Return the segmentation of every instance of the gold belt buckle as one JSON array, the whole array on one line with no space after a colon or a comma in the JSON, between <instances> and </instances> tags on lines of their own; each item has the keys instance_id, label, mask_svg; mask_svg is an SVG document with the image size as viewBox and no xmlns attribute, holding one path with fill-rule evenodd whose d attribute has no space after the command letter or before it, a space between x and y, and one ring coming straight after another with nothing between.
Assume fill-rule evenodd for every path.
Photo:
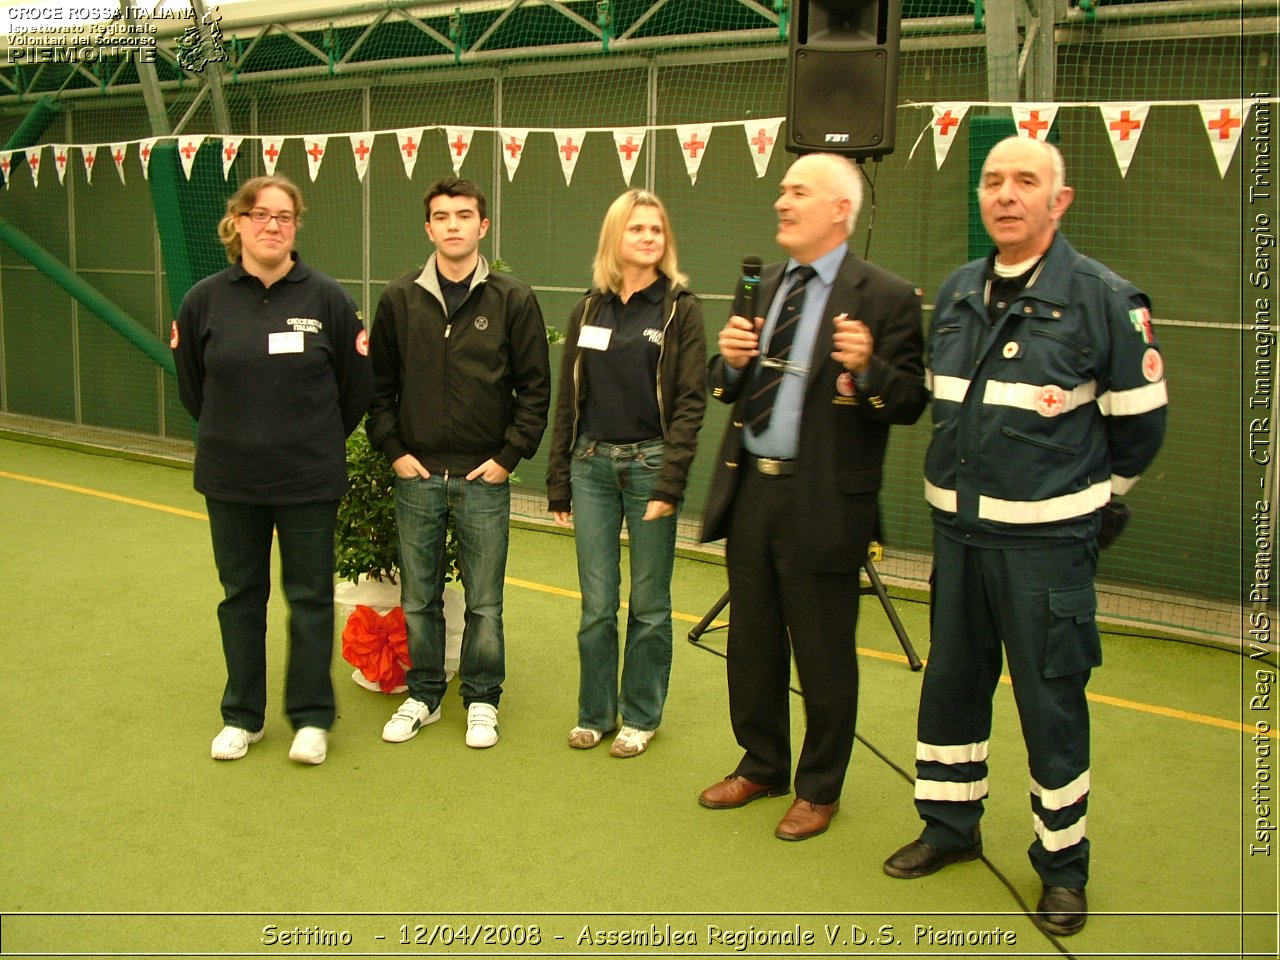
<instances>
[{"instance_id":1,"label":"gold belt buckle","mask_svg":"<svg viewBox=\"0 0 1280 960\"><path fill-rule=\"evenodd\" d=\"M757 458L757 467L760 473L770 476L780 476L782 472L782 462L778 460L770 458Z\"/></svg>"}]
</instances>

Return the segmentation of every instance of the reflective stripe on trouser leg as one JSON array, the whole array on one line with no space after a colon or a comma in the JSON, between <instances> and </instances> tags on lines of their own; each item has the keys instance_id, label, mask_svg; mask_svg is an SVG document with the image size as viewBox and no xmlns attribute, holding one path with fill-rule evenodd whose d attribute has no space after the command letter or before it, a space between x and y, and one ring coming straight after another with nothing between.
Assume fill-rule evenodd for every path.
<instances>
[{"instance_id":1,"label":"reflective stripe on trouser leg","mask_svg":"<svg viewBox=\"0 0 1280 960\"><path fill-rule=\"evenodd\" d=\"M925 824L921 839L942 850L965 849L973 844L987 794L988 742L991 730L992 698L1001 670L1003 656L991 626L977 551L935 534L935 569L930 612L932 639L922 690L918 721L915 804Z\"/></svg>"}]
</instances>

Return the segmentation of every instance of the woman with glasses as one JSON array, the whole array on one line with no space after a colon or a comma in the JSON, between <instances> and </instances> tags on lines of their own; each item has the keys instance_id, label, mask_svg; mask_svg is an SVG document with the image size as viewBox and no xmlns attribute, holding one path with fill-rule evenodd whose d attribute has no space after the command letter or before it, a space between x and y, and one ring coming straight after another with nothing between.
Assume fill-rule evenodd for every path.
<instances>
[{"instance_id":1,"label":"woman with glasses","mask_svg":"<svg viewBox=\"0 0 1280 960\"><path fill-rule=\"evenodd\" d=\"M193 285L184 300L170 335L181 400L196 421L195 488L206 497L215 562L225 595L217 609L228 676L220 710L225 725L212 742L213 759L237 760L263 737L266 705L266 626L273 533L279 540L284 593L290 609L285 711L295 732L289 756L298 763L322 764L336 710L329 668L333 641L333 543L338 503L347 488L345 439L363 416L373 393L366 333L351 298L336 281L306 265L293 249L304 206L298 187L282 176L251 178L228 201L218 232L232 266Z\"/></svg>"},{"instance_id":2,"label":"woman with glasses","mask_svg":"<svg viewBox=\"0 0 1280 960\"><path fill-rule=\"evenodd\" d=\"M633 188L615 200L604 217L594 264L592 289L571 311L548 465L548 506L559 526L574 526L582 604L579 632L580 676L578 722L569 733L569 746L589 750L623 722L609 753L625 759L644 753L662 720L672 657L671 581L673 569L677 518L705 407L706 348L701 308L678 268L675 240L665 208L654 194ZM628 530L631 576L625 649L619 682L620 534L624 519Z\"/></svg>"}]
</instances>

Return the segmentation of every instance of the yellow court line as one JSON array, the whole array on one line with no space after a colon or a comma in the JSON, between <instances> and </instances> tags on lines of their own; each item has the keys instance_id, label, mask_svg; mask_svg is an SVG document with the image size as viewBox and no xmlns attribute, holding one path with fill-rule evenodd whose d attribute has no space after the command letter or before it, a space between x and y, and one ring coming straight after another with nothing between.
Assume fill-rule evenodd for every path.
<instances>
[{"instance_id":1,"label":"yellow court line","mask_svg":"<svg viewBox=\"0 0 1280 960\"><path fill-rule=\"evenodd\" d=\"M1087 693L1087 700L1130 710L1254 735L1258 732L1255 727L1230 720L1101 694ZM183 517L202 520L208 519L205 514L93 489L0 470L0 478L38 485ZM507 577L505 583L533 591L580 600L580 592L525 580ZM902 655L858 647L858 653L863 656L904 664L908 661ZM701 617L673 611L673 619L691 623L701 622ZM1273 727L1265 734L1271 738L1280 738L1280 731ZM1001 683L1011 684L1010 676L1001 675ZM720 627L727 625L725 621L716 620L711 626Z\"/></svg>"},{"instance_id":2,"label":"yellow court line","mask_svg":"<svg viewBox=\"0 0 1280 960\"><path fill-rule=\"evenodd\" d=\"M111 493L40 478L17 474L0 470L0 478L29 483L148 509L194 519L207 520L207 514L195 512Z\"/></svg>"}]
</instances>

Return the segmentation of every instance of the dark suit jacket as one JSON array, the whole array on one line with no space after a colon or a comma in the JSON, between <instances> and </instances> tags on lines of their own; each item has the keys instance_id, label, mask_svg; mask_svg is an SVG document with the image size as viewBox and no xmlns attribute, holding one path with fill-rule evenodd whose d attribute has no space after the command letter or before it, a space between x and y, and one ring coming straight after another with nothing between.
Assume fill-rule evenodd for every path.
<instances>
[{"instance_id":1,"label":"dark suit jacket","mask_svg":"<svg viewBox=\"0 0 1280 960\"><path fill-rule=\"evenodd\" d=\"M832 286L815 344L805 393L789 526L795 532L797 552L808 570L849 571L862 565L868 541L878 536L878 495L890 424L914 424L927 404L922 355L923 336L919 293L907 282L848 253ZM708 381L712 397L735 406L724 436L704 512L703 543L729 536L729 519L740 476L746 391L741 388L754 377L756 360L745 366L734 384L726 384L724 359L717 355L710 363ZM854 389L850 374L832 357L835 316L843 313L866 324L875 340L865 393ZM785 262L768 265L762 272L758 302L770 305L782 279Z\"/></svg>"}]
</instances>

